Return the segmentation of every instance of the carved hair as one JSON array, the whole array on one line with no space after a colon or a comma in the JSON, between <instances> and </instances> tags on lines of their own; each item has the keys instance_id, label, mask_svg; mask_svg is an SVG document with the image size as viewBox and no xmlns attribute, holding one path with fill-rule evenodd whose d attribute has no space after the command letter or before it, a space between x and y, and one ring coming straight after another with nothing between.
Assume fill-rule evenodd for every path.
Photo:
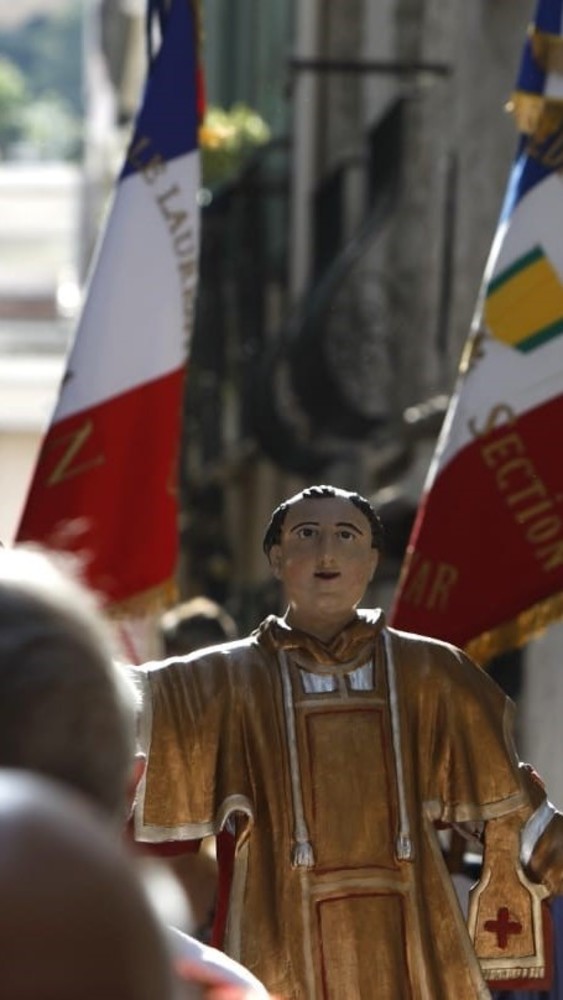
<instances>
[{"instance_id":1,"label":"carved hair","mask_svg":"<svg viewBox=\"0 0 563 1000\"><path fill-rule=\"evenodd\" d=\"M304 499L341 498L353 504L364 514L370 524L372 536L372 547L379 551L383 548L383 527L381 521L372 504L364 497L357 493L347 491L328 485L315 485L307 488L290 498L282 502L273 512L265 533L263 543L263 549L266 555L269 555L272 546L279 544L285 518L290 507Z\"/></svg>"}]
</instances>

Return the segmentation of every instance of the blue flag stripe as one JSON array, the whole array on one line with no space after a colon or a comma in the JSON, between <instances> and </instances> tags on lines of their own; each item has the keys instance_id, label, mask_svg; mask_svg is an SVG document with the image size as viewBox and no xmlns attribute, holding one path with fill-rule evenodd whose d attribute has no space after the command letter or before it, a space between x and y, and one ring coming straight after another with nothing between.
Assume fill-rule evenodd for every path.
<instances>
[{"instance_id":1,"label":"blue flag stripe","mask_svg":"<svg viewBox=\"0 0 563 1000\"><path fill-rule=\"evenodd\" d=\"M559 142L562 126L541 139L536 136L521 136L517 153L501 214L501 221L505 221L511 215L519 201L533 188L548 177L557 165L554 161L551 152ZM531 42L529 38L525 41L516 87L526 95L537 95L540 101L545 92L548 75L535 59ZM538 0L532 27L542 32L561 37L562 33L563 0Z\"/></svg>"},{"instance_id":2,"label":"blue flag stripe","mask_svg":"<svg viewBox=\"0 0 563 1000\"><path fill-rule=\"evenodd\" d=\"M157 164L159 159L167 161L193 151L197 146L196 72L196 26L191 0L174 0L167 18L162 43L150 69L144 96L120 179L124 179L132 173L148 170L150 164Z\"/></svg>"},{"instance_id":3,"label":"blue flag stripe","mask_svg":"<svg viewBox=\"0 0 563 1000\"><path fill-rule=\"evenodd\" d=\"M563 0L538 0L534 21L539 31L557 35L561 34L561 28Z\"/></svg>"}]
</instances>

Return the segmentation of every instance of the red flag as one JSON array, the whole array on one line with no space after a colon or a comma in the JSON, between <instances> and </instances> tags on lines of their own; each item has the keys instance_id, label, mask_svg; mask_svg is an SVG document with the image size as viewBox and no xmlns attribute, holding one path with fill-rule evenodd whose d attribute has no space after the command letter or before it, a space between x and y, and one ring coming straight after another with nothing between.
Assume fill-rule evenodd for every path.
<instances>
[{"instance_id":1,"label":"red flag","mask_svg":"<svg viewBox=\"0 0 563 1000\"><path fill-rule=\"evenodd\" d=\"M514 106L521 133L519 149L510 177L503 211L487 267L474 326L462 359L460 375L437 448L409 544L391 620L398 627L439 637L466 648L481 663L502 651L520 645L563 614L563 467L559 452L559 429L563 424L563 178L560 171L563 142L563 74L555 53L562 49L562 0L539 0L535 24L527 37Z\"/></svg>"},{"instance_id":2,"label":"red flag","mask_svg":"<svg viewBox=\"0 0 563 1000\"><path fill-rule=\"evenodd\" d=\"M177 555L177 511L176 490L182 395L188 348L192 330L198 254L199 224L196 199L199 182L199 158L197 150L198 103L197 28L190 0L176 0L160 9L161 44L149 70L143 101L93 269L87 295L52 422L43 444L16 540L32 540L84 555L86 579L109 603L144 610L160 601L172 587Z\"/></svg>"}]
</instances>

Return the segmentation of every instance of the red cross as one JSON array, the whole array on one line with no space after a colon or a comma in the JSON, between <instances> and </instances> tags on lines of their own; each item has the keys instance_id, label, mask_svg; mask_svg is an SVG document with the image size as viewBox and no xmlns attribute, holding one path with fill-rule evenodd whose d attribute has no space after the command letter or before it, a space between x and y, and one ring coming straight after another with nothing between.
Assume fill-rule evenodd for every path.
<instances>
[{"instance_id":1,"label":"red cross","mask_svg":"<svg viewBox=\"0 0 563 1000\"><path fill-rule=\"evenodd\" d=\"M523 925L516 920L511 921L509 911L507 907L502 907L498 909L496 920L486 920L484 926L485 930L496 933L497 937L497 946L502 949L507 948L509 934L521 934Z\"/></svg>"}]
</instances>

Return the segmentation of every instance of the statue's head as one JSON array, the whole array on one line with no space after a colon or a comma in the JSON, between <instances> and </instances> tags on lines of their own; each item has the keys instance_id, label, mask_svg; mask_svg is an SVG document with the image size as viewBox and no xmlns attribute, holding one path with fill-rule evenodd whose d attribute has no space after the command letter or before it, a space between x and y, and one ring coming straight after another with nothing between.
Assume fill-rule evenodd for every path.
<instances>
[{"instance_id":1,"label":"statue's head","mask_svg":"<svg viewBox=\"0 0 563 1000\"><path fill-rule=\"evenodd\" d=\"M383 545L383 527L380 519L374 507L369 500L355 492L351 492L329 485L315 485L305 489L280 503L273 512L265 533L263 541L263 550L268 557L273 545L279 543L282 529L288 510L296 504L305 499L341 498L357 507L366 516L371 528L372 547L381 552Z\"/></svg>"},{"instance_id":2,"label":"statue's head","mask_svg":"<svg viewBox=\"0 0 563 1000\"><path fill-rule=\"evenodd\" d=\"M324 485L309 487L280 504L273 514L265 534L263 546L274 574L282 583L288 603L287 622L295 626L325 638L332 636L351 619L376 569L382 544L382 527L379 517L370 502L359 494Z\"/></svg>"}]
</instances>

